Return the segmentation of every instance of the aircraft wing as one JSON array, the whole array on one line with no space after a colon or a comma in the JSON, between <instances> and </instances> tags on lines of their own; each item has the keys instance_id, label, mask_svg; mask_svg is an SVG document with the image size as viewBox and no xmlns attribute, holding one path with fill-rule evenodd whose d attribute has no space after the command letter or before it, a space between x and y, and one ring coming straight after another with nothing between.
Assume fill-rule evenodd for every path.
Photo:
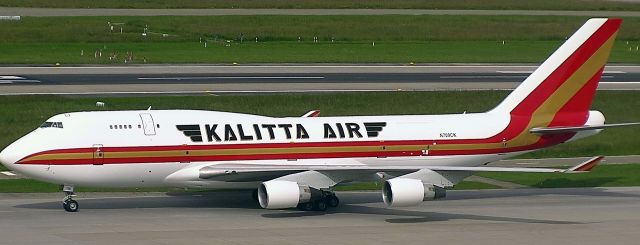
<instances>
[{"instance_id":1,"label":"aircraft wing","mask_svg":"<svg viewBox=\"0 0 640 245\"><path fill-rule=\"evenodd\" d=\"M465 177L476 172L517 172L540 173L576 173L587 172L597 165L604 157L600 156L589 159L582 163L567 169L545 168L521 168L499 167L469 167L447 166L403 166L399 165L387 166L370 166L359 164L295 164L290 163L284 164L229 163L214 164L206 166L200 166L183 169L167 177L171 182L182 181L217 181L240 182L266 181L300 173L311 171L333 176L339 176L342 181L349 180L349 181L361 179L366 176L377 175L382 178L385 175L397 176L423 170L427 170L442 174L446 173Z\"/></svg>"}]
</instances>

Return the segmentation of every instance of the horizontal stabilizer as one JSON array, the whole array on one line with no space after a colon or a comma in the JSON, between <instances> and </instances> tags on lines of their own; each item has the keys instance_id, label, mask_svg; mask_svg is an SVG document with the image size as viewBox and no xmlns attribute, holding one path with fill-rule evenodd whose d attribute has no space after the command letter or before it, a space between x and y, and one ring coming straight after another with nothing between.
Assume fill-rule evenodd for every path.
<instances>
[{"instance_id":1,"label":"horizontal stabilizer","mask_svg":"<svg viewBox=\"0 0 640 245\"><path fill-rule=\"evenodd\" d=\"M300 117L317 117L320 113L320 111L318 110L311 110L309 111Z\"/></svg>"},{"instance_id":2,"label":"horizontal stabilizer","mask_svg":"<svg viewBox=\"0 0 640 245\"><path fill-rule=\"evenodd\" d=\"M594 168L600 161L604 159L604 157L602 156L598 156L590 159L586 161L567 170L566 172L570 173L581 172L587 172Z\"/></svg>"},{"instance_id":3,"label":"horizontal stabilizer","mask_svg":"<svg viewBox=\"0 0 640 245\"><path fill-rule=\"evenodd\" d=\"M549 127L531 128L530 133L541 135L554 134L568 133L584 131L592 130L596 130L614 127L631 126L636 125L640 125L640 122L636 122L632 123L625 123L611 124L599 125L589 126L589 125L573 127Z\"/></svg>"}]
</instances>

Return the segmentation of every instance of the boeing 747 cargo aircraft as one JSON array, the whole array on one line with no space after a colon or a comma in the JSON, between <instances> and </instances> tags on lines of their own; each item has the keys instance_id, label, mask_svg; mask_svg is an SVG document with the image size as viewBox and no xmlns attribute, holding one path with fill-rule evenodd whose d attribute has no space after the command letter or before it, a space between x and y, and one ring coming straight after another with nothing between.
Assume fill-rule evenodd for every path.
<instances>
[{"instance_id":1,"label":"boeing 747 cargo aircraft","mask_svg":"<svg viewBox=\"0 0 640 245\"><path fill-rule=\"evenodd\" d=\"M382 201L389 206L408 206L443 197L446 190L476 172L493 171L526 172L553 172L574 173L588 171L597 164L601 156L569 169L486 167L488 163L597 134L604 128L634 124L605 124L605 117L601 112L589 109L621 22L617 19L598 18L589 20L494 109L487 112L467 114L317 117L317 112L311 112L302 117L287 117L283 118L215 111L179 110L101 111L63 113L51 117L38 128L6 147L0 154L0 161L10 169L32 178L62 185L65 195L63 208L74 213L79 207L74 198L74 186L119 187L152 187L167 186L212 189L254 189L260 206L269 209L298 208L304 210L325 210L339 205L339 200L332 190L334 186L354 181L382 180Z\"/></svg>"}]
</instances>

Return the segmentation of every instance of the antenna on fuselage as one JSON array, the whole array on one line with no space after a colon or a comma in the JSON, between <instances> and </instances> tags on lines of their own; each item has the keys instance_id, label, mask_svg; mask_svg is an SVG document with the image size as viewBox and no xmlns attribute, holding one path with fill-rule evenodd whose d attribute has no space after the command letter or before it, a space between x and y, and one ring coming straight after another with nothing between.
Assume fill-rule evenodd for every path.
<instances>
[{"instance_id":1,"label":"antenna on fuselage","mask_svg":"<svg viewBox=\"0 0 640 245\"><path fill-rule=\"evenodd\" d=\"M149 106L147 109L147 111L150 111L152 106Z\"/></svg>"}]
</instances>

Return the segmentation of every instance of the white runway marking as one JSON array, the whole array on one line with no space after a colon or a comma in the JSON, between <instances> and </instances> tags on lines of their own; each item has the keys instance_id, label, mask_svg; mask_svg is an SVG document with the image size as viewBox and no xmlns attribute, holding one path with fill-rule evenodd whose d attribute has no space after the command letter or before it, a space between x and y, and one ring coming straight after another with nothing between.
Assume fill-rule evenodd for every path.
<instances>
[{"instance_id":1,"label":"white runway marking","mask_svg":"<svg viewBox=\"0 0 640 245\"><path fill-rule=\"evenodd\" d=\"M623 84L636 85L640 84L640 82L598 82L601 84L616 84L620 85Z\"/></svg>"},{"instance_id":2,"label":"white runway marking","mask_svg":"<svg viewBox=\"0 0 640 245\"><path fill-rule=\"evenodd\" d=\"M1 172L0 173L1 173L8 176L15 176L17 175L9 171L3 171Z\"/></svg>"},{"instance_id":3,"label":"white runway marking","mask_svg":"<svg viewBox=\"0 0 640 245\"><path fill-rule=\"evenodd\" d=\"M149 92L145 91L133 91L129 92L125 91L87 92L36 92L32 93L28 92L24 93L0 93L0 96L15 95L104 95L116 95L139 94L210 94L215 95L214 93L222 94L223 93L311 93L316 92L320 93L329 92L380 92L403 91L399 89L351 89L347 90L341 89L320 89L318 90L235 90L213 91L153 91ZM485 89L488 90L501 90L499 89ZM409 90L412 91L420 91L418 90ZM436 90L427 90L430 91L438 91ZM446 88L441 90L446 91ZM477 90L483 90L482 88Z\"/></svg>"},{"instance_id":4,"label":"white runway marking","mask_svg":"<svg viewBox=\"0 0 640 245\"><path fill-rule=\"evenodd\" d=\"M5 84L24 83L40 83L40 81L39 80L35 80L27 79L23 77L10 75L5 75L7 76L0 76L0 84Z\"/></svg>"},{"instance_id":5,"label":"white runway marking","mask_svg":"<svg viewBox=\"0 0 640 245\"><path fill-rule=\"evenodd\" d=\"M215 79L324 79L324 76L210 76L206 77L142 77L136 78L139 80L192 80Z\"/></svg>"},{"instance_id":6,"label":"white runway marking","mask_svg":"<svg viewBox=\"0 0 640 245\"><path fill-rule=\"evenodd\" d=\"M41 83L41 81L37 80L0 80L0 84L7 84L24 83Z\"/></svg>"},{"instance_id":7,"label":"white runway marking","mask_svg":"<svg viewBox=\"0 0 640 245\"><path fill-rule=\"evenodd\" d=\"M440 76L441 79L477 79L496 78L525 78L528 76L499 76L489 75L485 76L479 75L458 75L456 76Z\"/></svg>"},{"instance_id":8,"label":"white runway marking","mask_svg":"<svg viewBox=\"0 0 640 245\"><path fill-rule=\"evenodd\" d=\"M533 70L529 71L520 71L514 70L516 71L496 71L496 73L509 74L529 74L533 73ZM621 71L604 71L603 74L624 74L627 72Z\"/></svg>"},{"instance_id":9,"label":"white runway marking","mask_svg":"<svg viewBox=\"0 0 640 245\"><path fill-rule=\"evenodd\" d=\"M509 74L529 74L534 72L532 71L502 71L498 70L497 72L496 70L496 73Z\"/></svg>"},{"instance_id":10,"label":"white runway marking","mask_svg":"<svg viewBox=\"0 0 640 245\"><path fill-rule=\"evenodd\" d=\"M441 79L486 79L505 78L525 78L529 77L524 75L520 76L506 75L508 76L498 76L488 75L484 76L480 75L460 75L456 76L440 76ZM615 76L601 76L601 78L612 78ZM624 83L628 83L626 82L621 82Z\"/></svg>"},{"instance_id":11,"label":"white runway marking","mask_svg":"<svg viewBox=\"0 0 640 245\"><path fill-rule=\"evenodd\" d=\"M24 77L14 76L0 76L0 79L24 79Z\"/></svg>"}]
</instances>

